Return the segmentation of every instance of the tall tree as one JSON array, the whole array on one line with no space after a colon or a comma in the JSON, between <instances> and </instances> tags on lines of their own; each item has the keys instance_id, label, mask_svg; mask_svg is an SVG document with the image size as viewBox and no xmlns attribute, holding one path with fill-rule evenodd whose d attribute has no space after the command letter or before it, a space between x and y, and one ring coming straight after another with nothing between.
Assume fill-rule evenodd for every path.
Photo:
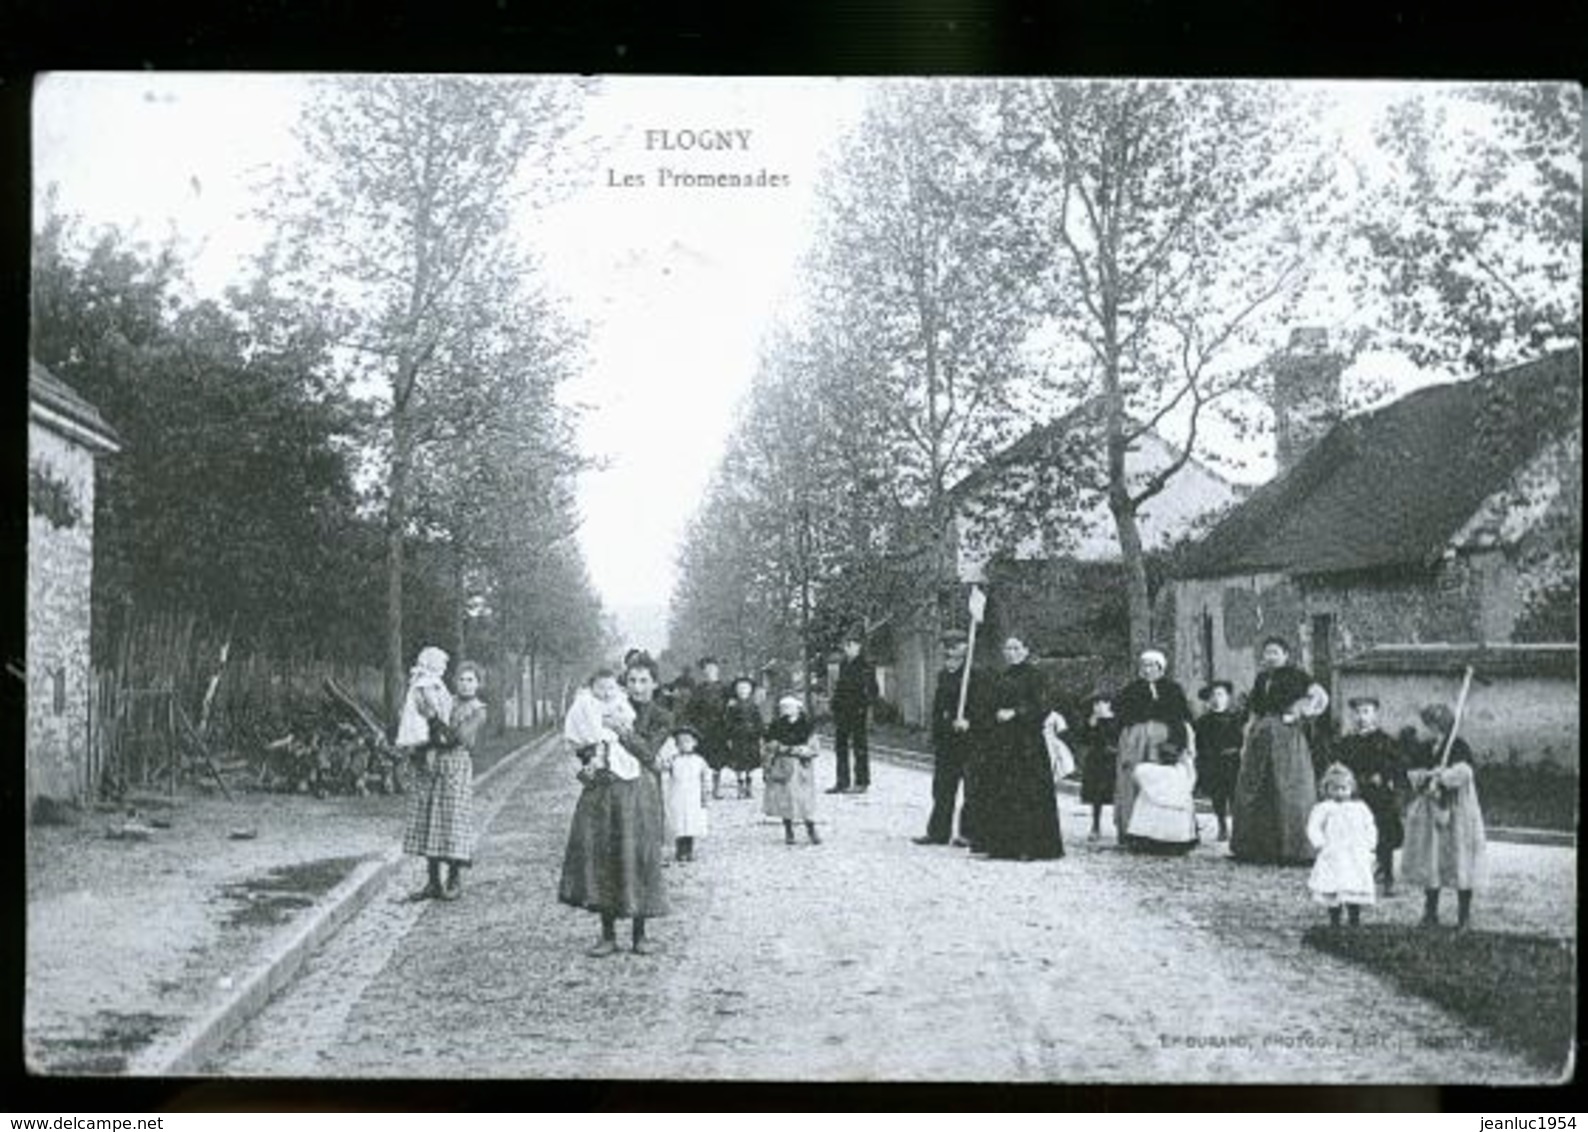
<instances>
[{"instance_id":1,"label":"tall tree","mask_svg":"<svg viewBox=\"0 0 1588 1132\"><path fill-rule=\"evenodd\" d=\"M124 451L101 467L96 526L96 613L101 631L110 629L106 618L122 609L179 609L237 626L238 636L282 651L344 657L362 614L361 546L350 450L357 420L335 384L325 328L311 317L294 315L251 290L235 290L223 301L188 299L179 263L169 249L142 249L111 228L87 237L69 217L47 212L34 243L31 354L98 406L125 439Z\"/></svg>"},{"instance_id":2,"label":"tall tree","mask_svg":"<svg viewBox=\"0 0 1588 1132\"><path fill-rule=\"evenodd\" d=\"M1126 574L1132 647L1146 647L1151 632L1148 580L1138 515L1193 456L1209 406L1234 391L1261 388L1267 368L1259 360L1278 337L1276 323L1302 292L1311 264L1330 234L1324 196L1329 168L1308 124L1314 118L1305 102L1274 83L1044 82L1014 84L1003 91L1003 155L1000 179L1024 228L1006 247L1012 263L1043 289L1045 321L1060 342L1048 387L1058 399L1073 405L1097 401L1101 413L1102 488L1115 524ZM1187 424L1177 457L1148 477L1133 476L1126 459L1136 441L1177 412Z\"/></svg>"},{"instance_id":3,"label":"tall tree","mask_svg":"<svg viewBox=\"0 0 1588 1132\"><path fill-rule=\"evenodd\" d=\"M1353 273L1363 304L1388 310L1376 336L1383 345L1407 351L1417 362L1477 373L1581 341L1584 141L1581 87L1564 83L1515 83L1423 88L1395 101L1375 127L1387 173L1374 178L1366 199Z\"/></svg>"},{"instance_id":4,"label":"tall tree","mask_svg":"<svg viewBox=\"0 0 1588 1132\"><path fill-rule=\"evenodd\" d=\"M344 343L360 358L362 374L383 388L384 503L387 533L386 699L392 714L401 694L404 665L402 594L404 540L410 532L410 480L427 396L444 381L469 382L470 374L449 366L500 296L491 290L493 260L512 257L510 225L514 209L526 205L536 184L526 185L522 171L555 168L558 147L579 118L585 87L569 79L362 76L323 83L299 125L303 160L279 179L268 211L283 233L276 263L282 282L321 296L344 316Z\"/></svg>"},{"instance_id":5,"label":"tall tree","mask_svg":"<svg viewBox=\"0 0 1588 1132\"><path fill-rule=\"evenodd\" d=\"M819 328L811 352L819 398L837 420L867 428L871 458L856 459L855 429L836 431L828 453L874 489L865 502L893 535L870 547L864 509L853 509L845 536L861 561L892 551L895 567L914 558L918 609L932 625L939 615L938 587L953 574L947 557L952 485L1008 441L1021 416L1019 396L1029 366L1023 346L1030 328L1030 292L1009 253L1013 220L996 190L995 105L986 86L965 83L911 82L880 86L821 193L821 224L810 268L811 324ZM850 569L852 579L869 571Z\"/></svg>"}]
</instances>

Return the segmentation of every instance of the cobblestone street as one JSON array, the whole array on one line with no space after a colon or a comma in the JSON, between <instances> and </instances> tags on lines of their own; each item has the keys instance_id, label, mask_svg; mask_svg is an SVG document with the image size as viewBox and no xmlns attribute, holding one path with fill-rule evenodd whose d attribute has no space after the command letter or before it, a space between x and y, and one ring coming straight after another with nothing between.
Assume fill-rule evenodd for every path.
<instances>
[{"instance_id":1,"label":"cobblestone street","mask_svg":"<svg viewBox=\"0 0 1588 1132\"><path fill-rule=\"evenodd\" d=\"M402 903L421 876L417 862L310 960L302 974L222 1052L210 1071L251 1076L654 1078L1048 1081L1518 1082L1541 1079L1540 1070L1433 1006L1301 944L1300 928L1318 915L1305 906L1305 872L1238 868L1209 846L1184 861L1143 860L1085 841L1085 822L1071 799L1063 805L1068 858L1027 864L969 859L961 850L915 847L930 802L926 773L881 765L868 796L822 797L824 845L784 846L780 825L761 816L759 799L718 801L696 861L666 871L675 914L652 925L660 954L587 959L597 920L554 900L563 844L579 787L555 744L508 771L481 799L482 821L491 820L463 899L456 903ZM1415 914L1403 897L1372 912L1383 919ZM1248 919L1235 901L1259 900ZM1570 867L1561 874L1570 908Z\"/></svg>"}]
</instances>

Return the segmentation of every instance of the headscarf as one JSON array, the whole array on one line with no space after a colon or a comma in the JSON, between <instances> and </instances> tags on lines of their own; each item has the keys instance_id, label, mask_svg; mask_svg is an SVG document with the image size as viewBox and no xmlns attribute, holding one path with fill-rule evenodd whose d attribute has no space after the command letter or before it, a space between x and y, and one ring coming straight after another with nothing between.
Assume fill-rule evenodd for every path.
<instances>
[{"instance_id":1,"label":"headscarf","mask_svg":"<svg viewBox=\"0 0 1588 1132\"><path fill-rule=\"evenodd\" d=\"M1155 648L1149 648L1140 653L1139 658L1139 662L1145 662L1151 660L1155 662L1166 671L1168 667L1166 655L1162 651Z\"/></svg>"}]
</instances>

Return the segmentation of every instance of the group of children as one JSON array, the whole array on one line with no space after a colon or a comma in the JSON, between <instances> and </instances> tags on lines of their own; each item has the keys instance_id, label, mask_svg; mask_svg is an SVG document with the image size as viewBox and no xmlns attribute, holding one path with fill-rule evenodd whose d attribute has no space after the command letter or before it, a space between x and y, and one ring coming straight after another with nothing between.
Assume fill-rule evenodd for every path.
<instances>
[{"instance_id":1,"label":"group of children","mask_svg":"<svg viewBox=\"0 0 1588 1132\"><path fill-rule=\"evenodd\" d=\"M1438 924L1441 890L1457 891L1457 927L1469 926L1474 889L1483 881L1486 839L1468 744L1453 735L1456 720L1448 706L1432 704L1418 714L1426 733L1421 739L1410 728L1394 739L1379 726L1379 700L1366 695L1350 700L1354 729L1333 747L1333 760L1319 777L1319 799L1310 812L1306 834L1315 852L1308 886L1315 900L1327 908L1331 923L1359 924L1363 906L1374 905L1380 884L1386 897L1394 894L1396 849L1401 849L1401 880L1425 891L1424 925ZM1184 743L1173 736L1157 744L1153 756L1131 770L1134 797L1127 826L1119 830L1121 843L1141 851L1169 854L1189 852L1199 841L1193 797L1206 795L1217 820L1217 841L1229 841L1231 804L1240 767L1246 721L1228 681L1214 681L1198 695L1205 706ZM1100 839L1102 810L1115 802L1120 728L1112 696L1100 693L1083 702L1079 726L1068 734L1078 749L1083 801L1091 806L1091 841Z\"/></svg>"},{"instance_id":2,"label":"group of children","mask_svg":"<svg viewBox=\"0 0 1588 1132\"><path fill-rule=\"evenodd\" d=\"M815 759L818 753L813 723L799 697L783 696L771 724L763 726L758 706L753 699L754 683L745 677L735 682L733 696L723 706L724 724L719 734L728 756L708 761L702 748L707 739L693 722L678 722L657 753L656 764L661 780L666 836L673 843L675 864L694 861L696 841L709 835L709 803L720 796L720 775L724 765L733 768L739 780L739 797L749 797L752 766L762 769L765 785L763 812L783 821L786 843L795 843L795 823L803 823L810 844L822 843L816 825ZM622 748L621 734L633 721L633 711L610 669L596 672L576 694L565 718L563 736L581 763L576 777L584 784L603 774L630 779L640 774L639 762ZM709 688L695 694L712 695Z\"/></svg>"}]
</instances>

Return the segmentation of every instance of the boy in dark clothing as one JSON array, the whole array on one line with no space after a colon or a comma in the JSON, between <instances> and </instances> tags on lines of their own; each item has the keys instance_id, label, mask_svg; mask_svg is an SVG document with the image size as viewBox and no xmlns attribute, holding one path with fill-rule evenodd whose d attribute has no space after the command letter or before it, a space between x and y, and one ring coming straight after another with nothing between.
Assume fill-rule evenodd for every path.
<instances>
[{"instance_id":1,"label":"boy in dark clothing","mask_svg":"<svg viewBox=\"0 0 1588 1132\"><path fill-rule=\"evenodd\" d=\"M1195 722L1198 786L1210 800L1218 822L1217 840L1224 843L1229 837L1228 814L1240 768L1240 754L1244 736L1244 714L1233 704L1233 685L1227 680L1216 680L1199 691L1198 698L1209 707Z\"/></svg>"},{"instance_id":2,"label":"boy in dark clothing","mask_svg":"<svg viewBox=\"0 0 1588 1132\"><path fill-rule=\"evenodd\" d=\"M968 661L966 633L952 629L942 637L945 667L938 673L932 708L931 729L934 763L932 786L933 806L925 835L914 839L916 844L931 845L949 844L954 832L956 804L962 780L965 785L964 803L959 812L959 835L955 842L963 847L976 842L978 836L969 766L978 738L984 741L990 716L987 706L987 676L973 667L969 674L964 721L958 718L959 699Z\"/></svg>"},{"instance_id":3,"label":"boy in dark clothing","mask_svg":"<svg viewBox=\"0 0 1588 1132\"><path fill-rule=\"evenodd\" d=\"M1349 699L1355 730L1337 743L1337 757L1355 776L1360 797L1372 813L1377 828L1376 857L1377 872L1386 896L1393 894L1394 872L1394 852L1403 845L1404 834L1401 804L1410 794L1406 765L1399 743L1381 729L1379 717L1380 701L1374 696L1360 696Z\"/></svg>"},{"instance_id":4,"label":"boy in dark clothing","mask_svg":"<svg viewBox=\"0 0 1588 1132\"><path fill-rule=\"evenodd\" d=\"M857 632L848 635L843 643L844 657L840 662L831 703L835 732L835 749L837 765L837 782L827 793L864 793L869 787L869 755L867 735L867 715L878 698L875 666L863 656L861 635ZM850 750L854 755L854 774L851 780Z\"/></svg>"}]
</instances>

